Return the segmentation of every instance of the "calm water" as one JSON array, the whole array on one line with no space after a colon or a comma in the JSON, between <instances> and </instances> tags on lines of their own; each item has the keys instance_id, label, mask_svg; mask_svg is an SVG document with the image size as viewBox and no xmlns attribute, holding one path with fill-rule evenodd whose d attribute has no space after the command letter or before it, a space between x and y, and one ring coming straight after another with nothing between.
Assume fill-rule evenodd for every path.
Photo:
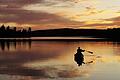
<instances>
[{"instance_id":1,"label":"calm water","mask_svg":"<svg viewBox=\"0 0 120 80\"><path fill-rule=\"evenodd\" d=\"M119 73L120 75L120 44L119 42L101 41L1 41L0 44L0 80L119 80L120 78ZM94 53L93 55L86 52L84 53L85 57L85 63L87 64L84 64L81 66L79 68L74 60L74 55L78 46L79 46L84 49L87 50L93 51ZM92 64L91 62L92 60Z\"/></svg>"}]
</instances>

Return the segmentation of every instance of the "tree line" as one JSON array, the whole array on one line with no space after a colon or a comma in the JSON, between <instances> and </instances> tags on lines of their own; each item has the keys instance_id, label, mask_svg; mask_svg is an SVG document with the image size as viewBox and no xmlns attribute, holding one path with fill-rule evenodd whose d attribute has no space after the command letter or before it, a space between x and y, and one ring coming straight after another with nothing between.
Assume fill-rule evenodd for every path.
<instances>
[{"instance_id":1,"label":"tree line","mask_svg":"<svg viewBox=\"0 0 120 80\"><path fill-rule=\"evenodd\" d=\"M4 25L3 24L0 28L0 37L30 37L31 35L31 27L30 27L27 29L24 28L17 30L17 27L13 27L7 26L7 27Z\"/></svg>"}]
</instances>

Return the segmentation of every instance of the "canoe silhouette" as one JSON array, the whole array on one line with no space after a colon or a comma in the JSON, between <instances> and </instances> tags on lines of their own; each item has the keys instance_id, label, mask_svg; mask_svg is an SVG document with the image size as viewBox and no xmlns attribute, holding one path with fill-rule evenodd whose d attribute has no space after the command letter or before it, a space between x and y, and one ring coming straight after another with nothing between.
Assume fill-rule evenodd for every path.
<instances>
[{"instance_id":1,"label":"canoe silhouette","mask_svg":"<svg viewBox=\"0 0 120 80\"><path fill-rule=\"evenodd\" d=\"M84 64L84 55L81 53L77 53L74 55L74 59L78 65L78 66L82 65L83 62Z\"/></svg>"}]
</instances>

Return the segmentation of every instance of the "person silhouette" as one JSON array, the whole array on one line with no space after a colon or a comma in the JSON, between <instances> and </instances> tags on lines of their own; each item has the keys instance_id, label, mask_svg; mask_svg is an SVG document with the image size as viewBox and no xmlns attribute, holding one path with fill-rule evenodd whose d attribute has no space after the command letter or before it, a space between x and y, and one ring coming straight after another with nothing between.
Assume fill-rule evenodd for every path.
<instances>
[{"instance_id":1,"label":"person silhouette","mask_svg":"<svg viewBox=\"0 0 120 80\"><path fill-rule=\"evenodd\" d=\"M77 52L74 56L74 60L77 62L78 66L82 65L83 62L85 65L84 60L84 55L81 53L85 51L86 50L83 50L79 47L78 46Z\"/></svg>"}]
</instances>

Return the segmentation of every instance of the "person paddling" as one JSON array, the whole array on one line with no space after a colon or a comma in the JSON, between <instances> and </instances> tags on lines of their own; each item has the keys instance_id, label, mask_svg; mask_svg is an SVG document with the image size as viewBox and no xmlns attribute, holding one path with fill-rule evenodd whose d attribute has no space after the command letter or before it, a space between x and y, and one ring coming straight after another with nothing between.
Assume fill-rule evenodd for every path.
<instances>
[{"instance_id":1,"label":"person paddling","mask_svg":"<svg viewBox=\"0 0 120 80\"><path fill-rule=\"evenodd\" d=\"M77 52L74 56L75 61L77 62L78 66L82 65L83 62L85 65L84 60L84 55L81 53L86 51L84 50L83 50L79 47L78 46Z\"/></svg>"},{"instance_id":2,"label":"person paddling","mask_svg":"<svg viewBox=\"0 0 120 80\"><path fill-rule=\"evenodd\" d=\"M77 53L80 53L86 51L84 50L83 50L79 47L78 46Z\"/></svg>"},{"instance_id":3,"label":"person paddling","mask_svg":"<svg viewBox=\"0 0 120 80\"><path fill-rule=\"evenodd\" d=\"M86 52L85 51L91 54L93 54L93 52L81 49L82 48L78 47L77 52L74 56L74 60L77 62L78 66L82 65L82 63L85 64L84 59L84 54L83 56L82 52Z\"/></svg>"}]
</instances>

